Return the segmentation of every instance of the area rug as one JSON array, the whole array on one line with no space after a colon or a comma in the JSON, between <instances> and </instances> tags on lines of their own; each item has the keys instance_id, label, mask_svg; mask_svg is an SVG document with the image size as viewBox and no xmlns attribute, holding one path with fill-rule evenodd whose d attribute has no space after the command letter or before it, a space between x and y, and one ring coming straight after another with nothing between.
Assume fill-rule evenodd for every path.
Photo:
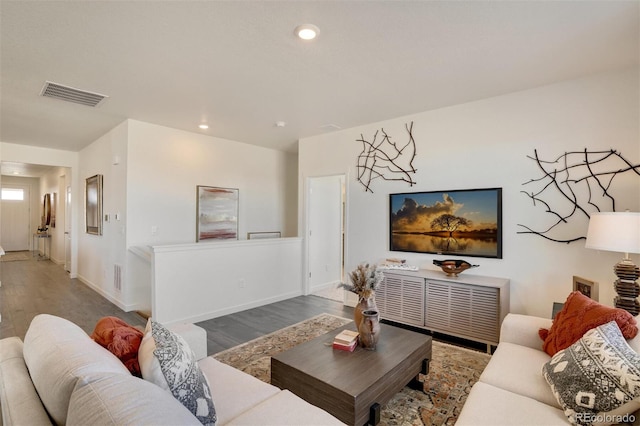
<instances>
[{"instance_id":1,"label":"area rug","mask_svg":"<svg viewBox=\"0 0 640 426\"><path fill-rule=\"evenodd\" d=\"M21 261L29 260L30 259L29 252L23 251L19 251L21 252L7 252L2 256L0 256L0 261L4 262Z\"/></svg>"},{"instance_id":2,"label":"area rug","mask_svg":"<svg viewBox=\"0 0 640 426\"><path fill-rule=\"evenodd\" d=\"M488 354L436 341L433 341L432 357L429 374L419 377L423 384L422 392L405 387L388 402L381 410L381 425L454 425L472 385L477 381L490 358ZM323 314L219 353L214 355L216 359L243 371L265 382L270 383L270 357L276 354L342 326L352 320L326 314Z\"/></svg>"}]
</instances>

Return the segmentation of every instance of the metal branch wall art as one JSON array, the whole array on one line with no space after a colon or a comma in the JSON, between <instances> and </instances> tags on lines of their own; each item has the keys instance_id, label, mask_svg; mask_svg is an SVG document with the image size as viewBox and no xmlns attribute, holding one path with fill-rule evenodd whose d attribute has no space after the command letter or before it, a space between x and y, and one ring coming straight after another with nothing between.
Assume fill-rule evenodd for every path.
<instances>
[{"instance_id":1,"label":"metal branch wall art","mask_svg":"<svg viewBox=\"0 0 640 426\"><path fill-rule=\"evenodd\" d=\"M523 184L538 187L530 192L520 191L529 197L534 205L541 204L553 218L553 224L546 229L536 230L521 224L517 224L524 229L517 234L534 234L555 242L568 243L587 238L582 235L567 235L560 227L575 215L589 217L589 211L615 211L615 200L611 193L611 188L615 178L624 173L634 173L640 177L640 164L633 164L615 150L603 151L585 151L566 152L553 161L547 161L540 158L536 149L533 157L526 156L535 161L542 175Z\"/></svg>"},{"instance_id":2,"label":"metal branch wall art","mask_svg":"<svg viewBox=\"0 0 640 426\"><path fill-rule=\"evenodd\" d=\"M416 155L416 145L412 134L413 122L404 125L408 135L407 143L400 144L393 142L391 137L382 128L374 133L372 141L367 141L362 134L357 141L362 143L362 150L357 159L357 180L365 187L365 191L373 192L370 186L374 180L379 178L389 181L403 181L412 186L416 183L411 175L417 172L413 165L413 161Z\"/></svg>"}]
</instances>

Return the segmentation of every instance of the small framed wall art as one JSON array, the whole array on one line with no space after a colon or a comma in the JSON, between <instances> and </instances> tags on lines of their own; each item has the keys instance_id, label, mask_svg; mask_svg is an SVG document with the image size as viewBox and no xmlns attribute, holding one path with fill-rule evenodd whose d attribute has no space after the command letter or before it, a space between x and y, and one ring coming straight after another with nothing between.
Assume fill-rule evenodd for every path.
<instances>
[{"instance_id":1,"label":"small framed wall art","mask_svg":"<svg viewBox=\"0 0 640 426\"><path fill-rule=\"evenodd\" d=\"M599 301L598 283L587 279L576 276L573 276L573 291L579 291L586 296L596 301Z\"/></svg>"},{"instance_id":2,"label":"small framed wall art","mask_svg":"<svg viewBox=\"0 0 640 426\"><path fill-rule=\"evenodd\" d=\"M249 240L260 239L268 239L281 238L281 232L277 231L273 231L275 232L251 232L247 233L247 239Z\"/></svg>"},{"instance_id":3,"label":"small framed wall art","mask_svg":"<svg viewBox=\"0 0 640 426\"><path fill-rule=\"evenodd\" d=\"M238 189L197 185L197 196L196 241L211 239L238 239L238 215L239 193Z\"/></svg>"},{"instance_id":4,"label":"small framed wall art","mask_svg":"<svg viewBox=\"0 0 640 426\"><path fill-rule=\"evenodd\" d=\"M102 235L102 225L103 183L103 176L99 174L86 179L85 192L85 205L86 227L86 234Z\"/></svg>"}]
</instances>

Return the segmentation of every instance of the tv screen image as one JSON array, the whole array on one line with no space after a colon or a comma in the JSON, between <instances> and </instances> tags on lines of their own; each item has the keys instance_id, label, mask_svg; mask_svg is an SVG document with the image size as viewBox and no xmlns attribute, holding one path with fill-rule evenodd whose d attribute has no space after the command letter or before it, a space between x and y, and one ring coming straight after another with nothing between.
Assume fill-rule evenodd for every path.
<instances>
[{"instance_id":1,"label":"tv screen image","mask_svg":"<svg viewBox=\"0 0 640 426\"><path fill-rule=\"evenodd\" d=\"M495 258L502 258L502 188L436 191L390 194L390 250L395 251Z\"/></svg>"}]
</instances>

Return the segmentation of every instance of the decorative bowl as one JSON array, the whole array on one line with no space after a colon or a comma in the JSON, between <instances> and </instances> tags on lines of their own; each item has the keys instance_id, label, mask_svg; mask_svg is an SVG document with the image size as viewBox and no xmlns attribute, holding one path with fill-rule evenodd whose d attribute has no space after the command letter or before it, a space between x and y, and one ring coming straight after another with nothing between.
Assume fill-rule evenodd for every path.
<instances>
[{"instance_id":1,"label":"decorative bowl","mask_svg":"<svg viewBox=\"0 0 640 426\"><path fill-rule=\"evenodd\" d=\"M466 270L474 267L478 267L480 265L473 265L466 261L462 260L455 260L449 259L447 260L433 260L433 264L440 267L448 276L458 276L458 274Z\"/></svg>"}]
</instances>

